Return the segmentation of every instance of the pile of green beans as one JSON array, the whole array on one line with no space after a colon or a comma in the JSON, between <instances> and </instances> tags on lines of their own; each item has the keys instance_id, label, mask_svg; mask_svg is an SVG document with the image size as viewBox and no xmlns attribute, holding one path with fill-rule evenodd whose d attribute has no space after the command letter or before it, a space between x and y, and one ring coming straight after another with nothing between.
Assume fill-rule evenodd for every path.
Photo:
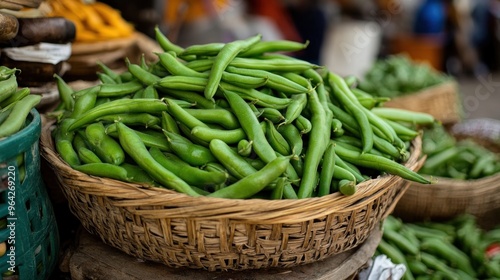
<instances>
[{"instance_id":1,"label":"pile of green beans","mask_svg":"<svg viewBox=\"0 0 500 280\"><path fill-rule=\"evenodd\" d=\"M427 159L419 173L427 175L464 180L478 179L493 175L500 172L500 155L484 147L472 138L457 139L451 134L441 125L435 125L435 126L424 129L423 138L423 153L427 155Z\"/></svg>"},{"instance_id":2,"label":"pile of green beans","mask_svg":"<svg viewBox=\"0 0 500 280\"><path fill-rule=\"evenodd\" d=\"M449 221L438 222L434 221L407 223L391 215L386 218L383 227L383 237L376 251L375 255L383 254L390 258L393 263L405 265L407 269L402 279L458 279L463 280L472 279L498 279L500 275L500 227L488 230L480 228L474 216L462 214Z\"/></svg>"},{"instance_id":3,"label":"pile of green beans","mask_svg":"<svg viewBox=\"0 0 500 280\"><path fill-rule=\"evenodd\" d=\"M419 135L414 126L433 123L434 119L429 115L406 111L395 112L382 108L374 110L368 94L356 95L344 79L319 66L280 53L304 49L307 44L288 41L262 41L260 35L227 43L196 45L185 48L175 45L156 28L156 39L164 51L156 54L159 59L149 64L143 61L137 64L127 62L128 70L118 74L100 62L99 85L75 92L61 78L57 79L63 108L54 135L56 148L62 158L73 168L88 174L132 182L147 183L195 196L203 195L224 198L239 198L292 199L326 195L337 192L347 195L353 195L359 182L387 173L423 183L429 183L426 179L401 164L407 159L410 141Z\"/></svg>"},{"instance_id":4,"label":"pile of green beans","mask_svg":"<svg viewBox=\"0 0 500 280\"><path fill-rule=\"evenodd\" d=\"M0 66L0 139L14 135L24 127L27 118L30 112L41 100L41 95L31 95L29 88L18 88L16 73L20 70L13 68L9 68L5 66Z\"/></svg>"},{"instance_id":5,"label":"pile of green beans","mask_svg":"<svg viewBox=\"0 0 500 280\"><path fill-rule=\"evenodd\" d=\"M368 71L361 80L359 84L359 88L364 91L371 93L375 96L392 98L418 92L429 87L437 85L452 79L452 78L431 68L429 65L412 61L407 56L401 55L392 55L384 59L378 60Z\"/></svg>"}]
</instances>

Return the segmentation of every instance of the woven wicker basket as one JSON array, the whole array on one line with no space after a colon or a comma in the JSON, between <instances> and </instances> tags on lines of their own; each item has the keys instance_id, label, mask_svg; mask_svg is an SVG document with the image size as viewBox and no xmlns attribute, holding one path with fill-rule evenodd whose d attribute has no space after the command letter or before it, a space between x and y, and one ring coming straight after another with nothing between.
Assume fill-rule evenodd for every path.
<instances>
[{"instance_id":1,"label":"woven wicker basket","mask_svg":"<svg viewBox=\"0 0 500 280\"><path fill-rule=\"evenodd\" d=\"M373 230L389 214L409 184L400 177L388 175L361 183L355 195L349 196L333 194L319 198L295 200L266 200L256 199L246 200L193 197L167 190L90 176L73 170L60 158L54 149L50 129L45 128L40 141L42 154L54 171L72 210L88 231L99 236L104 242L138 258L163 263L171 267L203 268L210 271L255 269L271 267L287 267L314 262L356 247L364 242ZM413 141L411 156L406 165L413 170L420 168L424 161L421 157L421 138Z\"/></svg>"},{"instance_id":2,"label":"woven wicker basket","mask_svg":"<svg viewBox=\"0 0 500 280\"><path fill-rule=\"evenodd\" d=\"M489 228L500 224L499 215L500 217L500 174L496 174L488 177L474 180L460 180L436 177L437 183L430 185L424 185L413 182L396 205L394 212L396 216L408 221L437 220L445 220L450 219L460 214L467 213L471 214L477 217L480 224L485 227ZM468 138L473 140L492 151L500 153L500 138L497 138L500 132L500 122L486 119L476 119L457 124L451 128L452 134L458 139ZM489 137L497 135L495 138Z\"/></svg>"},{"instance_id":3,"label":"woven wicker basket","mask_svg":"<svg viewBox=\"0 0 500 280\"><path fill-rule=\"evenodd\" d=\"M386 107L399 108L419 112L429 113L444 124L453 124L459 122L462 117L462 107L457 85L455 82L450 81L423 90L418 92L394 98L383 105Z\"/></svg>"}]
</instances>

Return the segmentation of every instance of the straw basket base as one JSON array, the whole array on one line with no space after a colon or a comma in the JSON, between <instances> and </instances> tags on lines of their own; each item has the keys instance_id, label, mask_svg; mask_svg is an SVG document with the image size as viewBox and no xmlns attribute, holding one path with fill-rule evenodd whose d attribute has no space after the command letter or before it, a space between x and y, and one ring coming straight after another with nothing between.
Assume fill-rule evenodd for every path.
<instances>
[{"instance_id":1,"label":"straw basket base","mask_svg":"<svg viewBox=\"0 0 500 280\"><path fill-rule=\"evenodd\" d=\"M177 280L197 279L201 280L210 279L284 280L313 279L334 279L341 280L352 279L366 264L373 255L381 238L381 232L378 226L363 244L358 247L331 257L319 262L290 268L277 268L241 271L209 272L204 270L183 268L179 269L169 268L161 264L150 262L143 262L101 242L98 238L84 231L80 234L78 242L79 246L72 253L69 263L69 269L72 280L82 280L91 278L97 280L103 279L110 280L162 279Z\"/></svg>"}]
</instances>

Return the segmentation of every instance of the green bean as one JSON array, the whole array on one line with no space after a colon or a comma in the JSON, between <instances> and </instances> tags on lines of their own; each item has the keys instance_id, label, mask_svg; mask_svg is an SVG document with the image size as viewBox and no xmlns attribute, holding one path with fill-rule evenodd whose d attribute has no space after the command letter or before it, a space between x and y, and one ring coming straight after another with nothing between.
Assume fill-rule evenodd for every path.
<instances>
[{"instance_id":1,"label":"green bean","mask_svg":"<svg viewBox=\"0 0 500 280\"><path fill-rule=\"evenodd\" d=\"M247 49L261 40L262 36L260 34L244 40L238 40L225 44L215 58L214 62L211 68L206 87L204 91L204 95L206 99L211 100L215 94L222 77L222 73L229 64L236 56L239 53Z\"/></svg>"},{"instance_id":2,"label":"green bean","mask_svg":"<svg viewBox=\"0 0 500 280\"><path fill-rule=\"evenodd\" d=\"M119 166L108 163L89 163L81 165L72 167L75 169L86 174L95 176L100 177L104 177L129 182L130 181L128 177L125 169Z\"/></svg>"},{"instance_id":3,"label":"green bean","mask_svg":"<svg viewBox=\"0 0 500 280\"><path fill-rule=\"evenodd\" d=\"M16 68L10 68L6 66L0 66L0 80L5 80L9 78L13 75L15 75L15 73L19 71L19 72L22 71Z\"/></svg>"},{"instance_id":4,"label":"green bean","mask_svg":"<svg viewBox=\"0 0 500 280\"><path fill-rule=\"evenodd\" d=\"M93 108L88 111L75 119L75 121L69 128L70 131L74 130L82 126L94 121L98 118L107 115L111 114L130 113L158 113L167 110L168 106L164 102L160 100L144 99L117 99Z\"/></svg>"},{"instance_id":5,"label":"green bean","mask_svg":"<svg viewBox=\"0 0 500 280\"><path fill-rule=\"evenodd\" d=\"M30 94L30 88L25 87L27 88L22 88L13 93L10 97L0 102L0 108L4 108L11 104L16 102L22 99Z\"/></svg>"},{"instance_id":6,"label":"green bean","mask_svg":"<svg viewBox=\"0 0 500 280\"><path fill-rule=\"evenodd\" d=\"M292 94L291 101L286 109L285 118L285 124L289 124L293 122L302 112L302 110L306 107L307 103L307 95L304 93L301 94L293 95Z\"/></svg>"},{"instance_id":7,"label":"green bean","mask_svg":"<svg viewBox=\"0 0 500 280\"><path fill-rule=\"evenodd\" d=\"M245 69L232 66L228 66L226 69L227 72L250 76L263 78L267 79L266 86L270 88L278 90L288 94L298 94L308 92L308 89L280 75L267 71L256 69Z\"/></svg>"},{"instance_id":8,"label":"green bean","mask_svg":"<svg viewBox=\"0 0 500 280\"><path fill-rule=\"evenodd\" d=\"M0 125L6 120L12 111L12 108L8 108L4 111L0 111ZM11 103L14 104L16 103Z\"/></svg>"},{"instance_id":9,"label":"green bean","mask_svg":"<svg viewBox=\"0 0 500 280\"><path fill-rule=\"evenodd\" d=\"M299 129L301 134L308 134L312 129L312 125L309 119L305 118L305 117L301 115L297 117L294 123L297 128Z\"/></svg>"},{"instance_id":10,"label":"green bean","mask_svg":"<svg viewBox=\"0 0 500 280\"><path fill-rule=\"evenodd\" d=\"M355 194L355 193L357 189L356 183L353 181L342 179L339 183L339 190L342 194L347 196Z\"/></svg>"},{"instance_id":11,"label":"green bean","mask_svg":"<svg viewBox=\"0 0 500 280\"><path fill-rule=\"evenodd\" d=\"M133 129L134 131L144 144L148 148L154 147L166 152L170 152L171 150L168 144L167 140L161 132L159 135L152 134L150 130L146 130L146 132ZM113 137L118 137L117 129L117 125L118 124L114 123L106 127L106 134L107 134Z\"/></svg>"},{"instance_id":12,"label":"green bean","mask_svg":"<svg viewBox=\"0 0 500 280\"><path fill-rule=\"evenodd\" d=\"M355 136L360 136L360 130L359 126L356 122L352 116L342 110L342 109L331 103L329 103L328 108L332 111L336 118L342 122L342 127L344 128ZM374 147L382 152L392 156L393 157L398 159L402 158L405 152L396 148L390 143L386 140L376 135L373 135L373 143Z\"/></svg>"},{"instance_id":13,"label":"green bean","mask_svg":"<svg viewBox=\"0 0 500 280\"><path fill-rule=\"evenodd\" d=\"M181 47L173 43L163 34L158 26L155 26L154 30L155 32L155 38L158 43L160 46L165 52L172 51L178 55L184 51L184 48Z\"/></svg>"},{"instance_id":14,"label":"green bean","mask_svg":"<svg viewBox=\"0 0 500 280\"><path fill-rule=\"evenodd\" d=\"M93 123L87 126L83 137L91 150L98 155L103 162L110 163L115 165L119 165L123 163L125 159L125 154L119 143L110 136L106 134L105 127L101 122L96 122L98 123Z\"/></svg>"},{"instance_id":15,"label":"green bean","mask_svg":"<svg viewBox=\"0 0 500 280\"><path fill-rule=\"evenodd\" d=\"M74 119L66 118L59 123L55 131L54 137L55 147L61 158L68 164L72 167L80 165L80 161L77 152L75 151L72 143L76 133L69 131L69 127L74 121Z\"/></svg>"},{"instance_id":16,"label":"green bean","mask_svg":"<svg viewBox=\"0 0 500 280\"><path fill-rule=\"evenodd\" d=\"M149 151L151 155L157 162L190 185L201 187L202 186L220 184L226 181L227 175L222 172L211 172L199 169L190 165L175 155L170 153L162 153L159 149L155 148L151 148Z\"/></svg>"},{"instance_id":17,"label":"green bean","mask_svg":"<svg viewBox=\"0 0 500 280\"><path fill-rule=\"evenodd\" d=\"M182 136L183 136L194 144L199 145L208 149L209 143L208 141L205 141L197 137L193 134L191 133L191 129L182 123L178 123L178 126Z\"/></svg>"},{"instance_id":18,"label":"green bean","mask_svg":"<svg viewBox=\"0 0 500 280\"><path fill-rule=\"evenodd\" d=\"M172 89L160 89L167 95L173 97L179 100L184 100L196 104L196 107L206 109L213 109L219 107L217 104L204 98L203 96L195 92L187 91ZM216 101L219 101L224 99L220 99Z\"/></svg>"},{"instance_id":19,"label":"green bean","mask_svg":"<svg viewBox=\"0 0 500 280\"><path fill-rule=\"evenodd\" d=\"M178 156L188 163L193 166L201 166L209 162L216 161L209 149L197 144L192 143L191 141L184 137L180 135L166 131L163 131L166 137L169 144L170 149Z\"/></svg>"},{"instance_id":20,"label":"green bean","mask_svg":"<svg viewBox=\"0 0 500 280\"><path fill-rule=\"evenodd\" d=\"M228 144L221 140L217 139L213 139L210 143L209 147L211 152L217 159L229 172L233 176L238 179L242 179L256 172L257 172L257 168L253 167L251 163L246 161L244 158L231 148ZM262 167L258 168L261 169Z\"/></svg>"},{"instance_id":21,"label":"green bean","mask_svg":"<svg viewBox=\"0 0 500 280\"><path fill-rule=\"evenodd\" d=\"M232 129L233 130L217 129L210 128L208 127L196 126L191 129L191 134L195 137L203 141L208 142L214 139L218 139L223 141L228 144L235 144L242 140L246 138L246 135L242 128Z\"/></svg>"},{"instance_id":22,"label":"green bean","mask_svg":"<svg viewBox=\"0 0 500 280\"><path fill-rule=\"evenodd\" d=\"M286 40L275 40L273 41L262 41L257 43L245 51L241 52L238 56L245 57L257 56L269 52L292 52L301 50L305 49L309 44L309 40L304 43Z\"/></svg>"},{"instance_id":23,"label":"green bean","mask_svg":"<svg viewBox=\"0 0 500 280\"><path fill-rule=\"evenodd\" d=\"M435 170L450 160L451 160L457 156L459 153L465 149L462 147L453 146L441 152L427 158L421 171L422 173L431 172Z\"/></svg>"},{"instance_id":24,"label":"green bean","mask_svg":"<svg viewBox=\"0 0 500 280\"><path fill-rule=\"evenodd\" d=\"M291 153L298 156L302 154L303 146L303 141L299 130L292 124L285 124L287 125L278 126L278 130L283 137L287 142L289 145L291 149ZM294 158L293 157L292 160L292 164L294 160Z\"/></svg>"},{"instance_id":25,"label":"green bean","mask_svg":"<svg viewBox=\"0 0 500 280\"><path fill-rule=\"evenodd\" d=\"M291 155L292 153L290 146L283 136L279 132L271 121L268 120L267 123L265 135L269 143L274 150L278 153L285 156L287 155Z\"/></svg>"},{"instance_id":26,"label":"green bean","mask_svg":"<svg viewBox=\"0 0 500 280\"><path fill-rule=\"evenodd\" d=\"M208 195L210 197L228 198L237 199L243 199L248 198L258 193L284 173L288 165L289 165L290 157L276 157L275 159L268 163L263 168L252 174L243 178L232 184L226 187Z\"/></svg>"},{"instance_id":27,"label":"green bean","mask_svg":"<svg viewBox=\"0 0 500 280\"><path fill-rule=\"evenodd\" d=\"M203 92L206 87L208 82L207 78L196 77L182 76L167 76L160 79L156 84L156 86L162 89L168 89L179 90L190 91Z\"/></svg>"},{"instance_id":28,"label":"green bean","mask_svg":"<svg viewBox=\"0 0 500 280\"><path fill-rule=\"evenodd\" d=\"M212 43L192 45L186 48L185 48L183 52L179 54L180 57L187 56L195 55L198 56L216 56L223 48L226 44L224 43L223 43L216 42Z\"/></svg>"},{"instance_id":29,"label":"green bean","mask_svg":"<svg viewBox=\"0 0 500 280\"><path fill-rule=\"evenodd\" d=\"M97 163L102 163L102 161L94 152L89 149L85 147L82 147L76 150L80 159L84 164Z\"/></svg>"},{"instance_id":30,"label":"green bean","mask_svg":"<svg viewBox=\"0 0 500 280\"><path fill-rule=\"evenodd\" d=\"M124 83L118 84L105 84L99 85L100 89L98 95L98 97L121 97L134 93L139 90L143 88L143 85L139 82L135 80ZM75 92L73 96L77 97L83 94L80 92Z\"/></svg>"},{"instance_id":31,"label":"green bean","mask_svg":"<svg viewBox=\"0 0 500 280\"><path fill-rule=\"evenodd\" d=\"M139 81L143 84L147 86L156 84L161 78L151 73L144 69L140 66L136 64L130 63L130 61L126 57L125 61L127 65L128 69L129 72Z\"/></svg>"},{"instance_id":32,"label":"green bean","mask_svg":"<svg viewBox=\"0 0 500 280\"><path fill-rule=\"evenodd\" d=\"M96 74L98 78L102 84L117 84L116 81L109 76L104 73L98 73L100 72L96 73Z\"/></svg>"},{"instance_id":33,"label":"green bean","mask_svg":"<svg viewBox=\"0 0 500 280\"><path fill-rule=\"evenodd\" d=\"M372 149L373 145L373 131L371 127L366 113L362 110L360 105L353 102L344 89L346 87L345 83L342 78L339 77L331 72L328 75L328 81L330 85L333 89L332 93L339 101L344 106L352 113L352 115L357 122L360 128L361 136L363 143L363 153L367 153Z\"/></svg>"},{"instance_id":34,"label":"green bean","mask_svg":"<svg viewBox=\"0 0 500 280\"><path fill-rule=\"evenodd\" d=\"M179 122L184 124L190 129L191 129L196 126L207 127L208 127L205 123L199 120L190 114L184 109L171 99L166 98L165 101L166 102L168 106L167 108L167 112L175 119Z\"/></svg>"},{"instance_id":35,"label":"green bean","mask_svg":"<svg viewBox=\"0 0 500 280\"><path fill-rule=\"evenodd\" d=\"M268 95L261 92L255 89L248 89L239 87L229 84L225 82L221 82L220 87L224 92L228 90L239 94L242 98L246 100L251 101L257 105L265 107L268 107L276 109L283 109L287 107L290 103L290 99L286 98L281 98Z\"/></svg>"},{"instance_id":36,"label":"green bean","mask_svg":"<svg viewBox=\"0 0 500 280\"><path fill-rule=\"evenodd\" d=\"M221 81L238 86L244 88L258 88L264 86L267 82L267 78L248 76L232 73L224 71L222 74Z\"/></svg>"},{"instance_id":37,"label":"green bean","mask_svg":"<svg viewBox=\"0 0 500 280\"><path fill-rule=\"evenodd\" d=\"M397 122L390 120L385 119L387 120L384 120L387 124L391 126L399 137L404 140L411 140L415 138L415 137L419 135L419 132L410 128L407 127Z\"/></svg>"},{"instance_id":38,"label":"green bean","mask_svg":"<svg viewBox=\"0 0 500 280\"><path fill-rule=\"evenodd\" d=\"M97 118L96 121L109 122L122 122L127 125L131 126L140 125L149 128L147 127L159 128L160 123L160 119L156 116L146 113L124 113L122 114L115 114L102 116Z\"/></svg>"},{"instance_id":39,"label":"green bean","mask_svg":"<svg viewBox=\"0 0 500 280\"><path fill-rule=\"evenodd\" d=\"M170 114L165 111L163 111L162 114L161 125L162 129L173 133L180 134L180 131L178 125L176 121Z\"/></svg>"},{"instance_id":40,"label":"green bean","mask_svg":"<svg viewBox=\"0 0 500 280\"><path fill-rule=\"evenodd\" d=\"M249 157L252 152L252 142L247 140L248 139L243 139L239 141L237 145L237 153L242 156L245 157Z\"/></svg>"},{"instance_id":41,"label":"green bean","mask_svg":"<svg viewBox=\"0 0 500 280\"><path fill-rule=\"evenodd\" d=\"M376 115L371 111L361 106L361 110L364 111L370 123L381 131L382 135L379 135L379 137L382 137L389 141L389 142L394 143L398 137L396 133L392 127L388 124L383 119Z\"/></svg>"},{"instance_id":42,"label":"green bean","mask_svg":"<svg viewBox=\"0 0 500 280\"><path fill-rule=\"evenodd\" d=\"M105 74L111 78L116 82L114 83L122 83L121 76L117 73L111 69L106 65L100 61L96 61L96 63L98 66L102 71Z\"/></svg>"},{"instance_id":43,"label":"green bean","mask_svg":"<svg viewBox=\"0 0 500 280\"><path fill-rule=\"evenodd\" d=\"M166 52L162 53L155 53L158 57L161 64L167 71L173 75L182 76L186 76L206 78L208 77L208 73L201 73L193 70L188 67L181 62L170 52Z\"/></svg>"},{"instance_id":44,"label":"green bean","mask_svg":"<svg viewBox=\"0 0 500 280\"><path fill-rule=\"evenodd\" d=\"M15 103L10 114L0 126L0 138L9 136L19 131L25 123L28 116L30 112L41 100L41 95L28 95L19 101Z\"/></svg>"},{"instance_id":45,"label":"green bean","mask_svg":"<svg viewBox=\"0 0 500 280\"><path fill-rule=\"evenodd\" d=\"M185 66L192 70L199 72L203 72L208 71L210 70L213 64L213 59L200 59L196 60L190 61L185 64Z\"/></svg>"},{"instance_id":46,"label":"green bean","mask_svg":"<svg viewBox=\"0 0 500 280\"><path fill-rule=\"evenodd\" d=\"M338 165L335 165L332 171L333 173L332 175L333 179L342 180L348 180L348 181L356 183L357 181L355 175L348 170Z\"/></svg>"},{"instance_id":47,"label":"green bean","mask_svg":"<svg viewBox=\"0 0 500 280\"><path fill-rule=\"evenodd\" d=\"M127 163L124 163L119 166L122 168L127 172L127 177L130 182L141 183L146 183L155 186L159 187L158 183L153 180L149 174L140 167L139 166Z\"/></svg>"},{"instance_id":48,"label":"green bean","mask_svg":"<svg viewBox=\"0 0 500 280\"><path fill-rule=\"evenodd\" d=\"M74 102L72 95L74 91L59 75L55 74L52 76L55 78L57 87L58 88L59 96L61 101L64 105L64 107L67 111L71 111L73 110Z\"/></svg>"},{"instance_id":49,"label":"green bean","mask_svg":"<svg viewBox=\"0 0 500 280\"><path fill-rule=\"evenodd\" d=\"M306 70L311 69L317 68L317 66L308 62L300 60L281 59L277 58L268 59L246 58L241 58L237 57L233 59L229 65L240 68L255 69L268 71L283 72L301 72Z\"/></svg>"},{"instance_id":50,"label":"green bean","mask_svg":"<svg viewBox=\"0 0 500 280\"><path fill-rule=\"evenodd\" d=\"M333 176L333 172L335 165L335 144L330 140L323 156L321 167L320 178L318 186L318 196L322 196L330 194L330 189L332 182Z\"/></svg>"},{"instance_id":51,"label":"green bean","mask_svg":"<svg viewBox=\"0 0 500 280\"><path fill-rule=\"evenodd\" d=\"M145 146L137 134L125 125L121 123L117 123L118 133L120 142L123 148L131 158L155 180L164 186L185 194L193 196L199 196L199 194L192 189L187 183L162 166L157 162L154 159L149 153Z\"/></svg>"},{"instance_id":52,"label":"green bean","mask_svg":"<svg viewBox=\"0 0 500 280\"><path fill-rule=\"evenodd\" d=\"M285 187L285 185L287 182L287 178L285 177L279 177L277 180L276 186L274 188L271 193L270 199L275 200L279 200L283 198L284 191Z\"/></svg>"},{"instance_id":53,"label":"green bean","mask_svg":"<svg viewBox=\"0 0 500 280\"><path fill-rule=\"evenodd\" d=\"M336 151L339 156L348 161L359 166L370 168L381 171L391 174L399 176L405 179L413 181L424 184L429 184L430 182L426 179L417 173L409 169L403 165L397 163L389 159L382 157L370 154L353 151L347 149L343 147L342 143L336 142Z\"/></svg>"},{"instance_id":54,"label":"green bean","mask_svg":"<svg viewBox=\"0 0 500 280\"><path fill-rule=\"evenodd\" d=\"M299 198L306 198L312 195L315 184L315 179L319 164L326 149L330 136L329 132L330 130L327 119L328 115L320 101L316 92L313 90L308 97L308 101L312 115L311 120L312 128L310 134L310 139L314 139L314 142L309 144L305 153L304 168L300 185L299 190L297 194Z\"/></svg>"},{"instance_id":55,"label":"green bean","mask_svg":"<svg viewBox=\"0 0 500 280\"><path fill-rule=\"evenodd\" d=\"M150 85L146 87L143 92L142 97L143 98L155 99L159 99L159 96L157 91L155 87L151 85Z\"/></svg>"},{"instance_id":56,"label":"green bean","mask_svg":"<svg viewBox=\"0 0 500 280\"><path fill-rule=\"evenodd\" d=\"M152 63L150 67L146 70L149 72L154 75L158 77L164 77L170 75L170 72L166 69L163 66L159 61L155 61L157 62Z\"/></svg>"},{"instance_id":57,"label":"green bean","mask_svg":"<svg viewBox=\"0 0 500 280\"><path fill-rule=\"evenodd\" d=\"M222 109L183 109L188 113L197 119L203 122L208 123L217 124L222 126L227 129L236 129L240 127L238 120L230 110Z\"/></svg>"},{"instance_id":58,"label":"green bean","mask_svg":"<svg viewBox=\"0 0 500 280\"><path fill-rule=\"evenodd\" d=\"M264 120L268 120L275 124L279 124L283 122L285 119L285 118L280 111L274 108L266 107L262 108L256 110L259 112L258 117L264 118Z\"/></svg>"},{"instance_id":59,"label":"green bean","mask_svg":"<svg viewBox=\"0 0 500 280\"><path fill-rule=\"evenodd\" d=\"M84 114L88 111L95 107L95 105L99 91L100 91L100 86L90 87L89 90L84 94L80 95L76 98L70 118L77 118Z\"/></svg>"},{"instance_id":60,"label":"green bean","mask_svg":"<svg viewBox=\"0 0 500 280\"><path fill-rule=\"evenodd\" d=\"M4 99L8 99L11 95L15 93L18 87L17 79L15 75L11 75L8 79L0 81L0 102L6 100Z\"/></svg>"},{"instance_id":61,"label":"green bean","mask_svg":"<svg viewBox=\"0 0 500 280\"><path fill-rule=\"evenodd\" d=\"M224 94L231 107L233 110L233 112L239 121L243 130L253 144L253 149L258 156L265 162L267 163L271 161L276 158L275 152L267 140L265 135L257 118L250 107L241 96L231 91L225 90Z\"/></svg>"},{"instance_id":62,"label":"green bean","mask_svg":"<svg viewBox=\"0 0 500 280\"><path fill-rule=\"evenodd\" d=\"M396 121L408 122L408 123L424 125L429 125L435 123L436 121L433 116L426 113L409 111L404 109L394 108L381 107L377 107L370 110L375 114L382 118L391 120Z\"/></svg>"},{"instance_id":63,"label":"green bean","mask_svg":"<svg viewBox=\"0 0 500 280\"><path fill-rule=\"evenodd\" d=\"M135 78L129 71L125 71L121 73L120 72L119 77L121 81L121 83L125 83L135 80Z\"/></svg>"},{"instance_id":64,"label":"green bean","mask_svg":"<svg viewBox=\"0 0 500 280\"><path fill-rule=\"evenodd\" d=\"M132 95L132 99L139 99L143 98L143 96L145 88L141 88Z\"/></svg>"}]
</instances>

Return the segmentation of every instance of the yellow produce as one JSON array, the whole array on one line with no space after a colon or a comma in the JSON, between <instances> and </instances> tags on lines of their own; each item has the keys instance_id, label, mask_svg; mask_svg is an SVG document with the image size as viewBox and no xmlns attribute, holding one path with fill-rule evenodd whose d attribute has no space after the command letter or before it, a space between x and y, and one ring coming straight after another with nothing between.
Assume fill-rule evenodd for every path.
<instances>
[{"instance_id":1,"label":"yellow produce","mask_svg":"<svg viewBox=\"0 0 500 280\"><path fill-rule=\"evenodd\" d=\"M76 30L76 35L75 42L93 42L128 37L134 32L134 27L122 17L119 11L102 2L86 3L80 0L50 0L46 3L51 7L48 16L55 16L64 17L70 20L75 24Z\"/></svg>"},{"instance_id":2,"label":"yellow produce","mask_svg":"<svg viewBox=\"0 0 500 280\"><path fill-rule=\"evenodd\" d=\"M0 242L0 256L2 256L6 253L7 249L6 242L2 242L1 244Z\"/></svg>"}]
</instances>

